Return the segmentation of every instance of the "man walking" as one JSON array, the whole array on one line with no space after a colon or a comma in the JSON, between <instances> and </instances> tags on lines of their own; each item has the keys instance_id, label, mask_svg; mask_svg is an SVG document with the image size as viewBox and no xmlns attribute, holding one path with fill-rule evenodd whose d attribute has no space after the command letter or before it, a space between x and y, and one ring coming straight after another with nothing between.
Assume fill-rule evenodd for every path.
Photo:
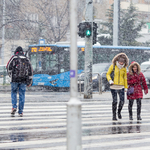
<instances>
[{"instance_id":1,"label":"man walking","mask_svg":"<svg viewBox=\"0 0 150 150\"><path fill-rule=\"evenodd\" d=\"M24 54L22 47L18 46L20 47L17 47L14 53L14 54L8 62L6 67L7 69L8 74L11 78L11 95L12 107L11 116L14 116L16 111L17 111L17 91L19 91L19 100L18 113L21 118L23 115L23 111L24 107L25 97L26 85L29 86L31 86L32 82L32 79L33 73L31 64L29 60Z\"/></svg>"}]
</instances>

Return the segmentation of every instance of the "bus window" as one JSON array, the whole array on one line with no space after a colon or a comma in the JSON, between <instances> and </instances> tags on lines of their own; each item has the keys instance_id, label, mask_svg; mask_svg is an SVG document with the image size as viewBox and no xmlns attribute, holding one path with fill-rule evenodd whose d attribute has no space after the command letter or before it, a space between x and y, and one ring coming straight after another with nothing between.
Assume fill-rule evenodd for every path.
<instances>
[{"instance_id":1,"label":"bus window","mask_svg":"<svg viewBox=\"0 0 150 150\"><path fill-rule=\"evenodd\" d=\"M36 66L37 58L37 54L32 54L31 57L31 62L33 70L34 72L36 70Z\"/></svg>"},{"instance_id":2,"label":"bus window","mask_svg":"<svg viewBox=\"0 0 150 150\"><path fill-rule=\"evenodd\" d=\"M50 68L52 68L58 64L58 59L56 54L54 53L50 55Z\"/></svg>"},{"instance_id":3,"label":"bus window","mask_svg":"<svg viewBox=\"0 0 150 150\"><path fill-rule=\"evenodd\" d=\"M66 52L65 54L64 52L64 56L63 67L60 69L64 69L64 73L65 72L70 70L70 59L69 61L70 57L70 53Z\"/></svg>"},{"instance_id":4,"label":"bus window","mask_svg":"<svg viewBox=\"0 0 150 150\"><path fill-rule=\"evenodd\" d=\"M42 54L38 54L38 59L37 63L38 61L37 71L42 71L42 64L43 66L42 58Z\"/></svg>"},{"instance_id":5,"label":"bus window","mask_svg":"<svg viewBox=\"0 0 150 150\"><path fill-rule=\"evenodd\" d=\"M45 57L46 62L45 65L46 63L45 67L46 65L46 70L49 70L50 66L50 55L46 55L46 59Z\"/></svg>"}]
</instances>

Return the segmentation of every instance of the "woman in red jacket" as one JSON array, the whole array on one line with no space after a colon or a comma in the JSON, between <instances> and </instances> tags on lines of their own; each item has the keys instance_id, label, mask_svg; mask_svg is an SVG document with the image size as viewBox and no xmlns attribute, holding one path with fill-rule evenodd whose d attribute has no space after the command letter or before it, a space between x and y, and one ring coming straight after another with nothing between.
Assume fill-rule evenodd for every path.
<instances>
[{"instance_id":1,"label":"woman in red jacket","mask_svg":"<svg viewBox=\"0 0 150 150\"><path fill-rule=\"evenodd\" d=\"M128 107L129 115L129 119L132 120L133 120L132 113L132 108L134 100L135 99L136 99L137 105L137 120L142 120L140 115L141 113L141 99L143 98L142 85L144 89L144 93L146 94L148 93L148 89L145 78L142 72L141 71L140 65L136 62L132 62L130 66L129 67L129 72L127 74L128 88L133 87L134 87L134 92L132 94L128 95L127 94L127 98L129 101Z\"/></svg>"}]
</instances>

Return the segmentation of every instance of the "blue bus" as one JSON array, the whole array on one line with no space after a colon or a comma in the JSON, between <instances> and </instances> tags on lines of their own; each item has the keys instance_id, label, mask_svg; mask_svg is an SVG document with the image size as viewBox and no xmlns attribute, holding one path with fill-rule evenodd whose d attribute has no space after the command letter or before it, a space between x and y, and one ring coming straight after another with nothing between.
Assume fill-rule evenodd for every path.
<instances>
[{"instance_id":1,"label":"blue bus","mask_svg":"<svg viewBox=\"0 0 150 150\"><path fill-rule=\"evenodd\" d=\"M41 86L45 87L49 89L58 90L61 88L69 89L70 85L70 46L68 43L67 45L61 44L39 44L35 45L30 45L29 47L29 51L28 55L32 65L33 69L33 82L32 86ZM129 58L130 62L135 61L136 61L140 64L145 61L148 61L150 57L150 48L148 47L117 46L100 46L95 45L94 47L93 45L93 64L102 63L106 63L111 62L111 61L115 55L121 52L122 52L126 53ZM83 45L78 45L78 74L80 74L84 69L84 60L85 46Z\"/></svg>"}]
</instances>

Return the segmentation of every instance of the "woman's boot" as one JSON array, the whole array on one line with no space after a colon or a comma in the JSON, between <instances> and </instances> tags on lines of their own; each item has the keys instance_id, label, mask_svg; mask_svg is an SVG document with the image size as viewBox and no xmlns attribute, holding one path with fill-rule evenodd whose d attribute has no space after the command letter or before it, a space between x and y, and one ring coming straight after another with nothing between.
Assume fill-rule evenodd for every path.
<instances>
[{"instance_id":1,"label":"woman's boot","mask_svg":"<svg viewBox=\"0 0 150 150\"><path fill-rule=\"evenodd\" d=\"M122 119L121 112L122 109L124 104L124 101L120 101L119 103L118 110L118 118L121 119Z\"/></svg>"},{"instance_id":2,"label":"woman's boot","mask_svg":"<svg viewBox=\"0 0 150 150\"><path fill-rule=\"evenodd\" d=\"M113 116L112 120L117 120L116 115L117 103L116 102L112 102L112 110Z\"/></svg>"},{"instance_id":3,"label":"woman's boot","mask_svg":"<svg viewBox=\"0 0 150 150\"><path fill-rule=\"evenodd\" d=\"M133 117L132 108L134 100L129 100L128 108L129 114L129 120L133 120Z\"/></svg>"},{"instance_id":4,"label":"woman's boot","mask_svg":"<svg viewBox=\"0 0 150 150\"><path fill-rule=\"evenodd\" d=\"M137 99L137 120L142 120L141 115L140 117L141 111L141 99Z\"/></svg>"}]
</instances>

